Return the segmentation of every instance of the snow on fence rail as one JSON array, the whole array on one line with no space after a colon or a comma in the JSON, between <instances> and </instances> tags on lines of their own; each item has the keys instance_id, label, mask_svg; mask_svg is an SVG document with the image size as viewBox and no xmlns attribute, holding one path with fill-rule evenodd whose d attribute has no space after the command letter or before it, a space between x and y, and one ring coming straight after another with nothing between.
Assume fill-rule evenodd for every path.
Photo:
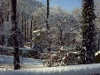
<instances>
[{"instance_id":1,"label":"snow on fence rail","mask_svg":"<svg viewBox=\"0 0 100 75\"><path fill-rule=\"evenodd\" d=\"M36 68L30 69L28 69L16 71L10 71L0 70L0 75L100 75L100 64L92 64L88 65L77 65L73 66L59 67L46 68L42 68L34 69Z\"/></svg>"}]
</instances>

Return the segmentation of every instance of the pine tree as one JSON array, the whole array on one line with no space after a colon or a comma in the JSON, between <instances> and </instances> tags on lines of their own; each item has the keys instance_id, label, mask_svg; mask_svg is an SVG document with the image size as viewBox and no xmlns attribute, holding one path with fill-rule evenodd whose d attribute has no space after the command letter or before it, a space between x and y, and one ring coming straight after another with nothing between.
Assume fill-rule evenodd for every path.
<instances>
[{"instance_id":1,"label":"pine tree","mask_svg":"<svg viewBox=\"0 0 100 75\"><path fill-rule=\"evenodd\" d=\"M20 65L19 52L19 46L17 36L18 38L18 28L16 18L17 17L16 14L16 10L17 0L11 0L12 6L12 25L14 25L13 28L14 34L12 35L14 42L14 69L16 70L20 69Z\"/></svg>"},{"instance_id":2,"label":"pine tree","mask_svg":"<svg viewBox=\"0 0 100 75\"><path fill-rule=\"evenodd\" d=\"M96 15L95 17L94 8L94 0L83 0L83 9L82 13L83 21L82 20L83 26L82 27L83 39L82 44L83 42L83 46L86 50L85 55L85 63L90 64L88 63L93 63L95 61L95 57L94 54L96 50L95 36L96 35L95 32L95 27L94 22Z\"/></svg>"}]
</instances>

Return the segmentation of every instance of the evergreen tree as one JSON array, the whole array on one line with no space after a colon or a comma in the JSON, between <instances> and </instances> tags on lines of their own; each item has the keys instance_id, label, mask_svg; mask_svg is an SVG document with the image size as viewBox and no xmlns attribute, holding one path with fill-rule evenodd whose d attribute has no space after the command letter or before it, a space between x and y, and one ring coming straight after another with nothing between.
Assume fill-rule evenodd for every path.
<instances>
[{"instance_id":1,"label":"evergreen tree","mask_svg":"<svg viewBox=\"0 0 100 75\"><path fill-rule=\"evenodd\" d=\"M95 27L94 22L96 15L95 17L94 8L94 0L83 0L83 8L82 15L83 19L82 24L83 22L82 30L83 36L83 40L82 44L83 42L83 47L84 47L86 51L85 54L85 63L90 64L88 63L93 63L95 61L95 57L94 54L96 50L96 45L95 41L96 43L95 38L95 34L96 36L95 31Z\"/></svg>"}]
</instances>

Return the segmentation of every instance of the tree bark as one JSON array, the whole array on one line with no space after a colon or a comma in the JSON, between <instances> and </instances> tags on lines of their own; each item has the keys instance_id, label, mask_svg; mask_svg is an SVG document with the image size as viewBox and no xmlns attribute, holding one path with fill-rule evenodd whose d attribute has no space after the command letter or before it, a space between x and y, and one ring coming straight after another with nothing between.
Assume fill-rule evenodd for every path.
<instances>
[{"instance_id":1,"label":"tree bark","mask_svg":"<svg viewBox=\"0 0 100 75\"><path fill-rule=\"evenodd\" d=\"M14 69L16 70L20 69L20 62L19 53L19 49L18 38L17 40L18 34L17 36L18 32L18 29L16 19L16 12L17 8L16 10L17 0L11 0L12 4L12 23L14 26L13 25L14 29L13 27L14 31L13 37L14 41Z\"/></svg>"},{"instance_id":2,"label":"tree bark","mask_svg":"<svg viewBox=\"0 0 100 75\"><path fill-rule=\"evenodd\" d=\"M46 23L48 31L49 30L49 26L48 22L49 16L49 0L47 0L47 18Z\"/></svg>"},{"instance_id":3,"label":"tree bark","mask_svg":"<svg viewBox=\"0 0 100 75\"><path fill-rule=\"evenodd\" d=\"M31 20L30 32L30 36L31 44L31 49L32 47L32 36L33 24L33 16Z\"/></svg>"},{"instance_id":4,"label":"tree bark","mask_svg":"<svg viewBox=\"0 0 100 75\"><path fill-rule=\"evenodd\" d=\"M83 46L86 50L85 55L85 59L86 63L85 61L86 64L94 63L95 59L96 44L96 42L95 44L96 40L95 38L96 34L94 22L95 18L94 7L94 0L83 0L83 12L82 10L83 22L82 20L83 25L82 29L83 33Z\"/></svg>"}]
</instances>

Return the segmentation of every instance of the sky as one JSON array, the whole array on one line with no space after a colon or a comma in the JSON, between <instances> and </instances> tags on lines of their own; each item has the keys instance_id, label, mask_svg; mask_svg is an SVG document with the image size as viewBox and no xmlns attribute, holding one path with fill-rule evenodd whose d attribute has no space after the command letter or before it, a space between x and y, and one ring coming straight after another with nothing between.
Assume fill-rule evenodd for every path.
<instances>
[{"instance_id":1,"label":"sky","mask_svg":"<svg viewBox=\"0 0 100 75\"><path fill-rule=\"evenodd\" d=\"M64 9L65 10L69 11L70 12L74 10L76 8L80 8L82 4L81 1L83 0L50 0L50 6L54 7L52 6L58 6ZM46 0L41 1L44 2L46 2Z\"/></svg>"},{"instance_id":2,"label":"sky","mask_svg":"<svg viewBox=\"0 0 100 75\"><path fill-rule=\"evenodd\" d=\"M81 0L54 0L50 1L51 6L58 6L68 11L72 11L76 8L80 8L81 6Z\"/></svg>"}]
</instances>

